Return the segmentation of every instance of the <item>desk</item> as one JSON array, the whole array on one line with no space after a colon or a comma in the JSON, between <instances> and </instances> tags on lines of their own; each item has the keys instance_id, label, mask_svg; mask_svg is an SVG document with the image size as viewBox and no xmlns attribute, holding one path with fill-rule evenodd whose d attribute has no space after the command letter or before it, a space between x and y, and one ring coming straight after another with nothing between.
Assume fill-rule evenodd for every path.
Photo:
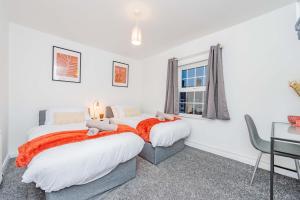
<instances>
[{"instance_id":1,"label":"desk","mask_svg":"<svg viewBox=\"0 0 300 200\"><path fill-rule=\"evenodd\" d=\"M295 162L296 164L296 170L289 169L281 166L277 165L274 164L274 156L277 155L292 158L298 160L300 159L300 127L294 127L287 123L277 122L273 122L272 124L271 145L271 152L270 173L270 199L273 200L273 184L274 168L276 167L291 171L297 173L297 169L299 172L299 162Z\"/></svg>"}]
</instances>

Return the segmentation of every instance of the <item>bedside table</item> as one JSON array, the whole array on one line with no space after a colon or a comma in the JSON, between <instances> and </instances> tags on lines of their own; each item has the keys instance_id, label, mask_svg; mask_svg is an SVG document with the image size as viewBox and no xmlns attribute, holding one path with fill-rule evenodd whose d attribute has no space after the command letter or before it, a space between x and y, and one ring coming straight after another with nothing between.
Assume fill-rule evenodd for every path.
<instances>
[{"instance_id":1,"label":"bedside table","mask_svg":"<svg viewBox=\"0 0 300 200\"><path fill-rule=\"evenodd\" d=\"M96 119L99 121L107 123L110 123L110 120L108 118L104 118L102 119Z\"/></svg>"},{"instance_id":2,"label":"bedside table","mask_svg":"<svg viewBox=\"0 0 300 200\"><path fill-rule=\"evenodd\" d=\"M109 125L110 121L108 118L102 118L104 119L99 120L101 119L91 119L94 121L103 122L104 123L108 123Z\"/></svg>"}]
</instances>

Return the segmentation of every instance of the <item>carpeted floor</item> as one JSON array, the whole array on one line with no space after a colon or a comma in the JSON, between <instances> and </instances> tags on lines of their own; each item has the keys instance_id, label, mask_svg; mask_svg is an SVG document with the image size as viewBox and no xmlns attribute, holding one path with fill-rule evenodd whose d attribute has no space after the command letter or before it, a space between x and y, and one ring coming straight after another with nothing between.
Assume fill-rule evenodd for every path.
<instances>
[{"instance_id":1,"label":"carpeted floor","mask_svg":"<svg viewBox=\"0 0 300 200\"><path fill-rule=\"evenodd\" d=\"M192 148L188 147L181 152L156 166L138 157L138 166L136 178L117 188L102 195L95 199L104 200L102 199L113 200L146 200L150 199L155 200L180 200L184 199L205 200L239 200L243 199L250 200L258 200L269 199L269 175L268 171L258 169L253 185L249 187L249 183L253 167L248 165L218 156ZM23 171L14 167L14 160L10 160L9 165L5 173L4 181L0 189L0 200L40 200L45 198L44 193L40 190L35 188L34 184L25 184L21 183L21 178ZM300 181L280 175L275 175L275 199L282 200L300 200Z\"/></svg>"}]
</instances>

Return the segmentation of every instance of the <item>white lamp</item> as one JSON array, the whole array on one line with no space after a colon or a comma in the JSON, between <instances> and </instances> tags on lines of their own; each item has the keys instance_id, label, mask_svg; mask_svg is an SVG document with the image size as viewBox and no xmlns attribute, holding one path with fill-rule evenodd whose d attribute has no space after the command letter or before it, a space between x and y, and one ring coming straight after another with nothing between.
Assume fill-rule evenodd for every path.
<instances>
[{"instance_id":1,"label":"white lamp","mask_svg":"<svg viewBox=\"0 0 300 200\"><path fill-rule=\"evenodd\" d=\"M101 101L96 101L90 106L89 111L90 117L93 119L101 119L99 120L103 119L104 115L103 107L100 102Z\"/></svg>"},{"instance_id":2,"label":"white lamp","mask_svg":"<svg viewBox=\"0 0 300 200\"><path fill-rule=\"evenodd\" d=\"M132 31L131 39L131 43L136 46L137 46L141 45L142 41L142 34L141 30L138 25L138 18L140 14L140 11L139 10L135 10L134 13L136 21L136 24Z\"/></svg>"},{"instance_id":3,"label":"white lamp","mask_svg":"<svg viewBox=\"0 0 300 200\"><path fill-rule=\"evenodd\" d=\"M137 25L133 28L131 38L131 43L136 46L137 46L141 45L142 41L142 35L141 30Z\"/></svg>"}]
</instances>

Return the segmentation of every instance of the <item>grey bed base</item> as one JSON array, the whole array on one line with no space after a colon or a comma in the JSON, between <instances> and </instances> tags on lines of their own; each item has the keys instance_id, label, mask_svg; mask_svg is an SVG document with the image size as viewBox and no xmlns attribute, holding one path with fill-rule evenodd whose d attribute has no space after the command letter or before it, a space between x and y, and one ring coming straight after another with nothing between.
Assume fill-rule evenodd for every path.
<instances>
[{"instance_id":1,"label":"grey bed base","mask_svg":"<svg viewBox=\"0 0 300 200\"><path fill-rule=\"evenodd\" d=\"M185 145L184 143L184 139L181 139L173 144L172 146L168 147L153 147L151 143L148 143L146 142L141 153L140 152L139 156L152 163L156 165L160 163L161 161L165 160L171 156L175 154L184 149Z\"/></svg>"},{"instance_id":2,"label":"grey bed base","mask_svg":"<svg viewBox=\"0 0 300 200\"><path fill-rule=\"evenodd\" d=\"M82 185L76 185L54 192L46 193L46 200L87 200L92 198L116 187L132 179L136 176L136 157L126 162L119 164L114 170L105 176L98 179L89 183Z\"/></svg>"}]
</instances>

